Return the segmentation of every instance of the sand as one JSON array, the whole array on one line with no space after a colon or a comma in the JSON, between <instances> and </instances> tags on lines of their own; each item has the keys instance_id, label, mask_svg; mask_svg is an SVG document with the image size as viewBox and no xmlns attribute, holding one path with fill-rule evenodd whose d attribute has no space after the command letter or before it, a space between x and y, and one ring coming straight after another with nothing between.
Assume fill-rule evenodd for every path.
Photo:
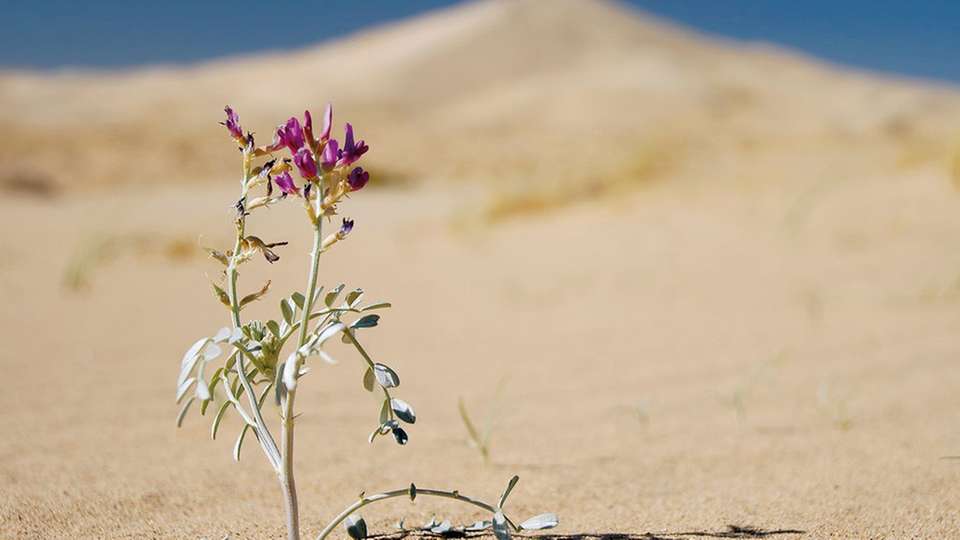
<instances>
[{"instance_id":1,"label":"sand","mask_svg":"<svg viewBox=\"0 0 960 540\"><path fill-rule=\"evenodd\" d=\"M642 104L619 122L598 121L603 136L673 114L677 124L659 123L642 165L626 163L633 150L613 145L605 165L590 169L590 153L553 162L545 147L562 122L583 135L585 121L558 118L553 107L577 102L597 84L576 84L564 91L546 83L566 77L559 67L444 101L423 125L429 135L452 134L459 118L467 128L425 164L400 161L403 174L430 173L406 185L361 191L343 210L358 221L355 232L322 260L321 283L364 287L369 298L393 301L379 327L362 333L369 352L401 373L399 396L415 405L418 418L405 448L384 440L366 444L380 405L361 388L362 364L343 344L330 347L338 366L315 362L298 395L298 478L304 535L309 539L358 494L416 485L447 488L494 501L512 474L522 477L506 510L519 520L547 510L560 514L559 538L614 534L646 538L950 538L960 536L960 462L943 458L960 454L960 372L956 368L960 319L960 201L949 171L960 98L952 89L846 72L781 53L710 41L632 14L633 40L653 57L676 58L687 76L706 63L770 92L727 111L702 93L717 88L714 76L683 84L654 69L609 71L605 84ZM89 171L53 181L50 193L8 183L0 202L0 316L5 346L0 362L7 379L0 405L0 538L280 538L283 534L280 488L255 444L247 444L240 464L229 457L238 422L228 417L216 442L209 439L210 418L191 413L178 431L173 389L182 353L195 339L229 323L228 314L210 295L208 281L219 269L194 246L228 247L234 183L217 165L172 175L105 177ZM216 122L220 77L248 61L283 66L341 51L404 42L386 64L433 66L440 42L501 27L530 3L482 2L299 53L166 70L160 76L218 89L187 105L213 108L195 124ZM298 206L289 204L253 216L248 227L268 240L290 240L277 265L253 262L241 274L241 290L252 291L271 278L275 290L244 314L273 317L280 294L304 287L308 230ZM10 120L43 127L41 106L12 98L9 89L27 83L51 93L56 77L77 77L77 89L106 84L133 102L151 102L132 90L150 75L134 72L95 83L93 75L6 74L0 83L6 133L15 133ZM373 532L388 532L400 517L416 525L435 515L463 523L486 517L468 508L422 499L374 505L362 512ZM525 153L550 164L530 170L514 163L482 168L463 142L526 102L544 105L475 144L505 153L539 131ZM478 420L495 408L490 464L471 446L456 407L461 397ZM393 127L379 129L372 155L398 156L419 146ZM78 143L75 160L97 155L111 167L128 168L107 145ZM195 151L233 159L223 135L214 128ZM67 108L92 116L90 103L61 89ZM757 62L782 67L780 83L756 73ZM590 38L599 59L624 43ZM155 167L169 169L177 154L161 144ZM660 101L647 102L653 82L671 82ZM579 162L578 173L557 181L552 169ZM350 112L379 98L373 90L344 107ZM594 13L624 14L618 5L588 3ZM116 114L120 125L136 125L133 105ZM251 114L266 129L275 102ZM564 17L535 19L562 35ZM359 114L369 125L396 104ZM62 136L49 126L34 129L53 145ZM170 125L156 139L174 146Z\"/></svg>"}]
</instances>

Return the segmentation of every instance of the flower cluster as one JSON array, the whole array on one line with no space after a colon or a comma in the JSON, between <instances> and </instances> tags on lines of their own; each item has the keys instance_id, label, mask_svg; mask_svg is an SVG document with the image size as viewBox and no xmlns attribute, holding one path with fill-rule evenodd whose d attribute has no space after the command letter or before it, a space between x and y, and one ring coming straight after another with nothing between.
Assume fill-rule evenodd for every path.
<instances>
[{"instance_id":1,"label":"flower cluster","mask_svg":"<svg viewBox=\"0 0 960 540\"><path fill-rule=\"evenodd\" d=\"M303 198L308 213L313 221L324 215L335 216L337 203L350 193L362 189L369 181L369 172L356 164L370 148L362 139L357 142L352 124L345 123L343 143L332 137L333 108L328 104L323 117L323 126L318 136L314 133L312 116L309 110L304 111L303 123L298 117L292 117L277 127L271 144L257 147L252 133L243 131L237 113L229 106L225 108L226 119L222 124L250 159L269 156L269 160L252 170L256 173L248 182L245 191L264 183L267 188L267 196L249 200L243 209L247 212L260 206L266 206L288 196ZM275 153L289 152L289 157L275 157ZM273 195L274 184L281 194ZM294 178L294 171L300 178L300 182Z\"/></svg>"}]
</instances>

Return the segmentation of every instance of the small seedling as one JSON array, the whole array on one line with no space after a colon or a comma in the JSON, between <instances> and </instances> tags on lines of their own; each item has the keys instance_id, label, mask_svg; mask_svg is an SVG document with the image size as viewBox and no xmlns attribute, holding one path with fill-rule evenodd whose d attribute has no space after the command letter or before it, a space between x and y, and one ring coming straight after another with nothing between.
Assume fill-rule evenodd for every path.
<instances>
[{"instance_id":1,"label":"small seedling","mask_svg":"<svg viewBox=\"0 0 960 540\"><path fill-rule=\"evenodd\" d=\"M296 393L314 358L334 363L323 345L336 335L355 348L363 362L362 385L366 391L383 394L369 442L389 434L401 446L409 441L405 427L416 423L414 407L392 394L401 382L396 371L375 359L361 344L359 335L380 324L380 311L390 307L388 302L364 303L362 289L347 291L342 283L325 291L319 284L319 259L348 238L354 226L353 219L343 219L337 229L325 235L324 228L338 214L340 204L367 185L371 175L356 164L369 148L363 141L356 142L351 124L346 124L342 147L331 135L333 108L327 107L321 132L316 136L309 111L304 112L304 123L294 116L278 127L272 144L257 147L252 133L242 131L237 113L227 106L224 125L242 154L239 198L233 203L236 238L232 250L207 249L209 256L224 267L219 280L211 284L214 296L228 311L231 325L197 340L183 356L176 392L177 402L182 404L176 423L180 427L193 403L198 403L200 415L212 415L211 438L217 438L224 416L233 410L243 423L233 447L233 458L239 462L246 437L252 434L278 478L285 505L287 538L300 539L299 507L293 467ZM293 201L302 207L313 236L309 270L304 291L293 292L279 301L280 317L269 320L242 320L243 308L266 297L271 288L271 281L242 296L239 291L239 268L261 256L270 264L276 263L285 241L266 241L250 233L248 220L256 211ZM388 498L428 496L452 499L479 507L492 514L480 529L491 527L498 540L509 540L511 531L546 529L558 524L555 514L543 514L517 525L507 517L502 508L519 478L514 475L496 506L462 495L456 490L419 489L412 483L408 488L369 495L363 493L320 532L316 539L324 540L339 523L345 523L347 533L356 540L367 538L367 525L355 512L365 506ZM278 422L280 438L273 438ZM302 178L298 183L291 173L296 173Z\"/></svg>"},{"instance_id":2,"label":"small seedling","mask_svg":"<svg viewBox=\"0 0 960 540\"><path fill-rule=\"evenodd\" d=\"M461 396L458 400L458 411L469 437L470 443L480 453L485 465L490 463L490 440L495 427L499 419L499 409L498 405L502 402L502 395L505 385L505 378L497 386L492 403L486 415L482 430L478 429L477 425L472 419L469 413L465 401Z\"/></svg>"}]
</instances>

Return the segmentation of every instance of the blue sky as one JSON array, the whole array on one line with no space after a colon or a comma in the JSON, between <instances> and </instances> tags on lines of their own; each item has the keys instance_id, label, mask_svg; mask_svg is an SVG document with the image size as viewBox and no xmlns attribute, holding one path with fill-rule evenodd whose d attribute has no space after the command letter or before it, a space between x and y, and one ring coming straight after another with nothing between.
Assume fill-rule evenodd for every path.
<instances>
[{"instance_id":1,"label":"blue sky","mask_svg":"<svg viewBox=\"0 0 960 540\"><path fill-rule=\"evenodd\" d=\"M453 3L457 0L329 0L309 2L236 0L229 2L175 0L159 1L102 0L89 2L53 0L0 0L4 21L0 39L0 67L39 67L86 66L109 67L162 63L183 63L266 49L291 49L348 34L363 28ZM868 0L766 0L629 0L625 2L703 31L739 39L777 43L836 62L919 77L941 79L960 83L960 0L899 1ZM318 33L309 25L286 21L324 21L324 33Z\"/></svg>"}]
</instances>

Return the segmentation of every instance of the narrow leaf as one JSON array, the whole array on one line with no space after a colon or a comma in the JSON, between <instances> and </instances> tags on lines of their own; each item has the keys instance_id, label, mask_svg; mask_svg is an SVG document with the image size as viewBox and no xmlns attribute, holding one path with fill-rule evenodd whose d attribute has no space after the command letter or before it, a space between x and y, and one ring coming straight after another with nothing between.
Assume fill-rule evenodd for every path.
<instances>
[{"instance_id":1,"label":"narrow leaf","mask_svg":"<svg viewBox=\"0 0 960 540\"><path fill-rule=\"evenodd\" d=\"M235 461L239 462L241 453L242 446L245 436L247 432L250 428L250 424L245 424L236 441L234 447L233 452L233 456Z\"/></svg>"},{"instance_id":2,"label":"narrow leaf","mask_svg":"<svg viewBox=\"0 0 960 540\"><path fill-rule=\"evenodd\" d=\"M390 308L392 303L386 302L382 302L380 303L372 304L364 307L359 311L363 312L380 309Z\"/></svg>"},{"instance_id":3,"label":"narrow leaf","mask_svg":"<svg viewBox=\"0 0 960 540\"><path fill-rule=\"evenodd\" d=\"M351 324L351 329L364 328L368 328L377 326L380 318L380 316L375 314L370 314L364 316Z\"/></svg>"},{"instance_id":4,"label":"narrow leaf","mask_svg":"<svg viewBox=\"0 0 960 540\"><path fill-rule=\"evenodd\" d=\"M196 399L192 396L183 406L180 411L177 418L177 428L181 427L184 418L189 408Z\"/></svg>"},{"instance_id":5,"label":"narrow leaf","mask_svg":"<svg viewBox=\"0 0 960 540\"><path fill-rule=\"evenodd\" d=\"M272 320L268 320L265 324L268 329L275 337L279 339L282 335L279 325L276 321Z\"/></svg>"},{"instance_id":6,"label":"narrow leaf","mask_svg":"<svg viewBox=\"0 0 960 540\"><path fill-rule=\"evenodd\" d=\"M510 480L507 487L504 492L500 498L499 502L497 507L502 509L509 495L519 480L519 476L514 475Z\"/></svg>"},{"instance_id":7,"label":"narrow leaf","mask_svg":"<svg viewBox=\"0 0 960 540\"><path fill-rule=\"evenodd\" d=\"M327 294L324 299L324 303L328 308L332 308L334 303L341 292L345 286L344 284L340 284L328 293Z\"/></svg>"},{"instance_id":8,"label":"narrow leaf","mask_svg":"<svg viewBox=\"0 0 960 540\"><path fill-rule=\"evenodd\" d=\"M349 307L353 307L354 305L360 298L363 294L363 290L358 288L350 292L346 297L346 302Z\"/></svg>"},{"instance_id":9,"label":"narrow leaf","mask_svg":"<svg viewBox=\"0 0 960 540\"><path fill-rule=\"evenodd\" d=\"M264 286L258 291L247 295L241 299L239 304L241 308L254 301L258 300L262 297L268 292L271 282L269 279Z\"/></svg>"},{"instance_id":10,"label":"narrow leaf","mask_svg":"<svg viewBox=\"0 0 960 540\"><path fill-rule=\"evenodd\" d=\"M229 401L225 401L219 408L215 417L214 418L211 429L211 438L215 440L221 422L228 407L233 403Z\"/></svg>"},{"instance_id":11,"label":"narrow leaf","mask_svg":"<svg viewBox=\"0 0 960 540\"><path fill-rule=\"evenodd\" d=\"M283 320L289 325L293 326L293 311L289 304L287 298L280 301L280 306Z\"/></svg>"},{"instance_id":12,"label":"narrow leaf","mask_svg":"<svg viewBox=\"0 0 960 540\"><path fill-rule=\"evenodd\" d=\"M390 405L395 415L403 421L411 424L415 424L416 418L415 413L412 407L407 402L394 398L390 400Z\"/></svg>"},{"instance_id":13,"label":"narrow leaf","mask_svg":"<svg viewBox=\"0 0 960 540\"><path fill-rule=\"evenodd\" d=\"M390 388L399 386L400 382L399 376L390 368L384 364L376 363L374 366L374 374L379 384L385 388Z\"/></svg>"},{"instance_id":14,"label":"narrow leaf","mask_svg":"<svg viewBox=\"0 0 960 540\"><path fill-rule=\"evenodd\" d=\"M364 373L363 378L363 385L364 389L370 392L374 391L374 386L376 379L372 368L368 367Z\"/></svg>"},{"instance_id":15,"label":"narrow leaf","mask_svg":"<svg viewBox=\"0 0 960 540\"><path fill-rule=\"evenodd\" d=\"M519 525L520 528L526 530L536 530L549 529L557 526L559 522L557 515L554 513L544 513L528 519Z\"/></svg>"},{"instance_id":16,"label":"narrow leaf","mask_svg":"<svg viewBox=\"0 0 960 540\"><path fill-rule=\"evenodd\" d=\"M295 305L302 310L304 309L305 301L303 294L296 292L291 295L291 298Z\"/></svg>"}]
</instances>

